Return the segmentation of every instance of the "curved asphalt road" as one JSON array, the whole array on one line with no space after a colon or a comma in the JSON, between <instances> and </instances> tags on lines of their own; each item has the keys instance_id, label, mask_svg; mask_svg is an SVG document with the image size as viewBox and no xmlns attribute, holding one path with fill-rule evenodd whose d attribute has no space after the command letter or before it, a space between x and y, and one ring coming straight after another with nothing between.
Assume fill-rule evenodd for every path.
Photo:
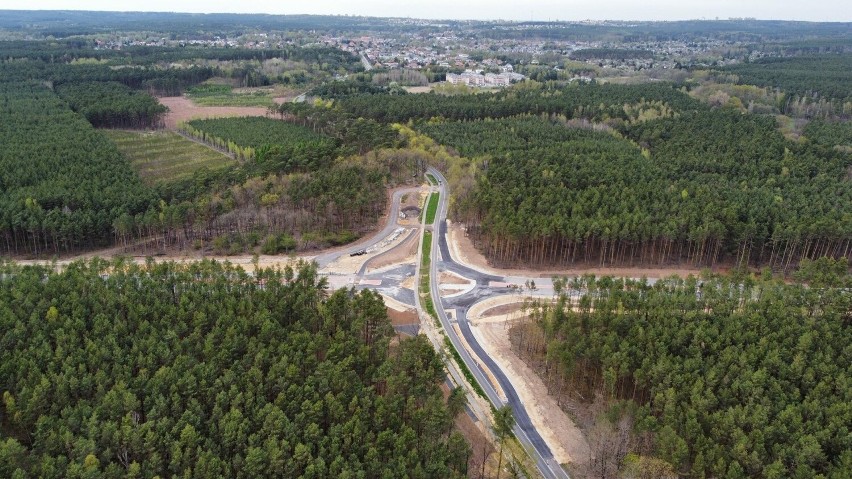
<instances>
[{"instance_id":1,"label":"curved asphalt road","mask_svg":"<svg viewBox=\"0 0 852 479\"><path fill-rule=\"evenodd\" d=\"M568 474L554 459L550 450L532 423L525 408L508 378L499 367L484 351L471 333L466 317L467 306L478 301L480 295L491 295L497 293L502 289L488 288L490 281L503 281L504 278L485 274L454 262L449 252L446 237L446 218L448 202L448 191L445 178L435 169L430 167L427 171L439 181L440 200L436 220L438 224L437 240L432 242L430 278L430 287L436 311L447 335L479 383L494 406L499 408L504 405L484 373L465 347L457 335L452 323L457 322L460 330L474 353L491 371L505 393L508 405L512 408L516 422L514 432L516 436L532 455L542 475L549 479L569 479ZM440 296L437 279L439 266L443 270L456 272L477 282L476 291L462 295L448 304L456 308L458 317L454 322L447 317L444 300ZM504 294L513 291L505 287Z\"/></svg>"},{"instance_id":2,"label":"curved asphalt road","mask_svg":"<svg viewBox=\"0 0 852 479\"><path fill-rule=\"evenodd\" d=\"M342 256L349 255L357 251L365 249L380 242L391 234L398 226L400 204L402 196L406 194L419 192L420 187L412 187L394 191L391 201L391 210L389 214L388 220L384 228L368 238L353 244L331 252L318 255L314 259L320 269L326 266Z\"/></svg>"}]
</instances>

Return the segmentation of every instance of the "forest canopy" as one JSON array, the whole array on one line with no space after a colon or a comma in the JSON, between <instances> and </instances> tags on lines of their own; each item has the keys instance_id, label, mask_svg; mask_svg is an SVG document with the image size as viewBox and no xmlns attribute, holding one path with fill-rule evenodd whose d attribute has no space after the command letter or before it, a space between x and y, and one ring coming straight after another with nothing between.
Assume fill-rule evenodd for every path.
<instances>
[{"instance_id":1,"label":"forest canopy","mask_svg":"<svg viewBox=\"0 0 852 479\"><path fill-rule=\"evenodd\" d=\"M380 296L370 291L355 292L342 289L329 295L314 266L257 271L253 276L227 264L213 263L136 265L98 260L72 264L59 274L48 268L0 264L0 392L0 477L86 478L169 477L224 478L422 477L439 479L465 476L470 448L453 427L453 419L464 407L457 394L448 406L438 386L444 377L442 362L423 335L389 346L393 331Z\"/></svg>"},{"instance_id":2,"label":"forest canopy","mask_svg":"<svg viewBox=\"0 0 852 479\"><path fill-rule=\"evenodd\" d=\"M577 125L531 117L466 122L434 121L420 123L417 130L481 164L473 190L457 193L456 215L468 225L468 232L493 261L504 264L524 263L546 265L582 262L598 264L661 264L681 261L708 266L724 260L768 265L785 269L802 258L852 255L852 186L847 178L852 156L816 145L787 143L771 118L714 111L703 111L636 123L623 128L626 139L618 133L578 129Z\"/></svg>"},{"instance_id":3,"label":"forest canopy","mask_svg":"<svg viewBox=\"0 0 852 479\"><path fill-rule=\"evenodd\" d=\"M852 436L848 433L852 415L852 347L852 295L848 289L852 284L846 260L822 259L816 264L807 264L803 276L812 286L744 276L671 278L655 282L588 275L561 283L558 301L537 311L532 322L513 330L514 344L525 357L546 369L553 393L585 403L603 397L611 407L608 414L613 423L632 423L633 438L614 439L625 448L613 454L612 446L604 446L611 464L598 463L596 471L611 470L625 460L627 452L655 456L671 464L681 477L767 478L846 478L852 466ZM640 440L650 434L652 442Z\"/></svg>"},{"instance_id":4,"label":"forest canopy","mask_svg":"<svg viewBox=\"0 0 852 479\"><path fill-rule=\"evenodd\" d=\"M496 93L489 93L446 96L432 93L412 95L370 95L364 94L349 96L339 100L340 107L351 114L384 122L404 122L419 119L443 118L453 120L495 119L523 114L546 114L559 115L569 118L584 118L595 121L633 121L643 112L653 110L655 116L669 116L678 112L706 109L704 105L669 84L614 85L610 84L575 84L567 86L537 86L509 89Z\"/></svg>"},{"instance_id":5,"label":"forest canopy","mask_svg":"<svg viewBox=\"0 0 852 479\"><path fill-rule=\"evenodd\" d=\"M828 55L800 56L781 58L766 58L751 62L725 67L724 71L737 74L740 83L779 88L790 95L805 96L814 94L843 102L852 102L852 54L832 54Z\"/></svg>"},{"instance_id":6,"label":"forest canopy","mask_svg":"<svg viewBox=\"0 0 852 479\"><path fill-rule=\"evenodd\" d=\"M73 110L82 114L94 127L121 128L134 128L138 129L161 127L162 117L169 109L159 103L157 99L144 92L133 90L122 83L114 82L86 82L84 83L64 84L57 87L57 92L69 105Z\"/></svg>"},{"instance_id":7,"label":"forest canopy","mask_svg":"<svg viewBox=\"0 0 852 479\"><path fill-rule=\"evenodd\" d=\"M0 252L20 254L59 253L82 247L102 246L111 240L113 221L123 214L136 214L156 203L156 195L146 187L112 143L44 85L31 83L0 83L0 142L3 146L0 159Z\"/></svg>"}]
</instances>

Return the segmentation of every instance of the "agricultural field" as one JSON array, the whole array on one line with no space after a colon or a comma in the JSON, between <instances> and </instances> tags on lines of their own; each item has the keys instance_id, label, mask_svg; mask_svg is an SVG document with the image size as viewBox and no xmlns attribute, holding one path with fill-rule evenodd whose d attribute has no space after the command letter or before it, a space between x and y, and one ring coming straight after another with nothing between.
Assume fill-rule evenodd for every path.
<instances>
[{"instance_id":1,"label":"agricultural field","mask_svg":"<svg viewBox=\"0 0 852 479\"><path fill-rule=\"evenodd\" d=\"M274 91L272 88L254 89L235 89L228 85L208 84L203 84L187 89L186 96L199 106L251 106L268 107L274 105L273 95Z\"/></svg>"},{"instance_id":2,"label":"agricultural field","mask_svg":"<svg viewBox=\"0 0 852 479\"><path fill-rule=\"evenodd\" d=\"M105 130L104 132L117 146L145 182L154 184L189 178L196 171L202 168L213 170L227 167L237 163L234 159L225 154L185 138L173 132L164 131L150 132L134 132L115 130Z\"/></svg>"}]
</instances>

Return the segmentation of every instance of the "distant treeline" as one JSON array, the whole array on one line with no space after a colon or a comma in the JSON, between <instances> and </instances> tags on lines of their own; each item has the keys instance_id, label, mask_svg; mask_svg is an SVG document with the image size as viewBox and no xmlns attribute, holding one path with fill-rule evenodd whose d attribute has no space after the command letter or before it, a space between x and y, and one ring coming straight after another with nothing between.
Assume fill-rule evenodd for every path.
<instances>
[{"instance_id":1,"label":"distant treeline","mask_svg":"<svg viewBox=\"0 0 852 479\"><path fill-rule=\"evenodd\" d=\"M639 59L651 59L654 55L652 51L647 50L608 48L590 48L571 52L570 58L576 60L590 60L595 59L616 60Z\"/></svg>"},{"instance_id":2,"label":"distant treeline","mask_svg":"<svg viewBox=\"0 0 852 479\"><path fill-rule=\"evenodd\" d=\"M97 48L93 42L73 39L60 42L32 41L12 41L0 42L0 77L7 81L45 80L55 83L77 83L95 81L115 81L136 89L144 89L156 95L173 96L181 94L184 89L215 76L229 76L239 81L240 86L267 86L272 80L258 66L261 61L275 59L298 61L319 65L326 71L354 71L361 68L359 57L335 48L322 46L303 47L289 46L273 49L218 48L212 47L162 47L130 46L118 50ZM228 69L190 64L178 68L164 65L182 62L196 62L200 60L214 60L237 63Z\"/></svg>"},{"instance_id":3,"label":"distant treeline","mask_svg":"<svg viewBox=\"0 0 852 479\"><path fill-rule=\"evenodd\" d=\"M767 58L748 63L744 63L725 67L724 71L736 74L739 78L739 83L779 88L790 96L807 97L816 95L846 103L852 102L852 53L848 54L838 54L781 58Z\"/></svg>"},{"instance_id":4,"label":"distant treeline","mask_svg":"<svg viewBox=\"0 0 852 479\"><path fill-rule=\"evenodd\" d=\"M466 223L473 240L498 264L568 265L578 263L605 265L664 264L675 261L710 266L722 261L763 264L784 270L804 258L852 256L852 188L847 178L852 159L848 154L818 146L786 143L771 118L718 112L697 112L637 124L624 129L632 143L607 133L572 128L535 117L467 122L426 122L416 127L424 134L459 151L464 156L478 158L481 172L473 188L454 192L457 219Z\"/></svg>"},{"instance_id":5,"label":"distant treeline","mask_svg":"<svg viewBox=\"0 0 852 479\"><path fill-rule=\"evenodd\" d=\"M328 65L329 69L334 70L341 66L346 68L361 64L357 56L336 48L324 46L313 46L303 47L288 45L277 48L254 49L199 46L126 46L116 49L100 47L91 40L70 39L57 42L35 41L10 41L0 42L0 60L18 60L22 59L37 60L47 63L67 63L77 60L93 60L104 61L112 65L137 65L150 66L158 63L191 60L219 60L223 61L254 60L261 61L276 58L286 60L303 61Z\"/></svg>"},{"instance_id":6,"label":"distant treeline","mask_svg":"<svg viewBox=\"0 0 852 479\"><path fill-rule=\"evenodd\" d=\"M54 85L109 81L121 83L131 88L143 90L158 96L176 96L181 94L186 87L197 84L216 75L218 70L211 67L193 66L186 68L131 67L115 68L106 65L84 64L53 64L35 61L11 62L0 63L0 77L7 81L16 81L23 82L37 80L48 82Z\"/></svg>"},{"instance_id":7,"label":"distant treeline","mask_svg":"<svg viewBox=\"0 0 852 479\"><path fill-rule=\"evenodd\" d=\"M132 32L158 32L211 40L250 30L274 31L325 30L344 32L369 30L378 31L440 31L439 27L406 26L398 23L393 24L386 19L373 17L332 15L283 15L216 13L201 14L195 13L145 12L54 11L53 11L4 10L0 20L0 27L15 31L22 31L47 37L61 38L119 31ZM460 22L449 22L454 25Z\"/></svg>"},{"instance_id":8,"label":"distant treeline","mask_svg":"<svg viewBox=\"0 0 852 479\"><path fill-rule=\"evenodd\" d=\"M513 89L490 94L447 96L432 93L417 95L354 95L339 100L340 108L354 115L374 119L380 122L405 122L418 119L443 118L453 120L467 120L508 117L523 114L544 114L563 115L569 118L585 118L597 121L614 120L629 121L635 113L631 107L643 104L670 112L701 110L707 107L669 84L620 85L604 84L587 84L547 88Z\"/></svg>"}]
</instances>

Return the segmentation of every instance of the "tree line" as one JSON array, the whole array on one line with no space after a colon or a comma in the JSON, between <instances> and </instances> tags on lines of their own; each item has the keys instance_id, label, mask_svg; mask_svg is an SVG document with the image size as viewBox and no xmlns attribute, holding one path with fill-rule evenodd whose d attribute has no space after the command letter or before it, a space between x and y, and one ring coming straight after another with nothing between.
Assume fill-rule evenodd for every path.
<instances>
[{"instance_id":1,"label":"tree line","mask_svg":"<svg viewBox=\"0 0 852 479\"><path fill-rule=\"evenodd\" d=\"M121 68L112 68L108 65L100 64L55 64L33 61L12 61L0 63L0 73L5 80L21 82L40 80L56 85L69 83L74 84L89 82L118 82L134 89L144 90L154 95L165 96L178 96L188 86L197 84L216 75L217 70L212 67L192 65L186 68L160 68L156 66L145 66Z\"/></svg>"},{"instance_id":2,"label":"tree line","mask_svg":"<svg viewBox=\"0 0 852 479\"><path fill-rule=\"evenodd\" d=\"M790 101L804 100L813 102L817 97L835 101L831 113L848 117L852 112L852 58L852 53L842 54L810 55L781 58L767 58L725 67L724 71L737 75L739 83L778 88L784 91L788 96Z\"/></svg>"},{"instance_id":3,"label":"tree line","mask_svg":"<svg viewBox=\"0 0 852 479\"><path fill-rule=\"evenodd\" d=\"M536 368L563 405L576 413L580 404L605 401L591 438L594 458L589 463L593 477L615 478L634 456L652 456L669 464L679 477L772 478L843 478L852 467L852 440L847 430L852 417L848 383L852 369L850 325L852 321L852 281L845 258L837 261L824 258L814 263L805 263L801 277L810 284L787 284L768 275L755 277L745 275L674 278L654 282L587 275L555 282L556 303L534 308L530 320L515 325L511 334L515 349Z\"/></svg>"},{"instance_id":4,"label":"tree line","mask_svg":"<svg viewBox=\"0 0 852 479\"><path fill-rule=\"evenodd\" d=\"M0 41L0 59L7 61L27 59L54 64L69 64L77 60L91 60L104 61L111 65L140 65L147 66L191 60L209 60L232 61L249 60L262 61L275 58L284 60L301 61L327 65L331 71L342 67L350 69L361 62L357 56L336 48L325 46L304 46L286 45L280 48L253 49L200 46L144 46L134 45L124 46L120 49L100 48L93 40L87 39L71 38L56 42L30 40L20 41Z\"/></svg>"},{"instance_id":5,"label":"tree line","mask_svg":"<svg viewBox=\"0 0 852 479\"><path fill-rule=\"evenodd\" d=\"M320 100L312 104L304 103L283 103L269 110L270 114L277 114L281 119L298 124L339 140L342 154L356 154L363 155L369 151L384 148L394 148L402 146L398 133L391 125L385 124L370 118L364 118L342 108L334 102L325 102Z\"/></svg>"},{"instance_id":6,"label":"tree line","mask_svg":"<svg viewBox=\"0 0 852 479\"><path fill-rule=\"evenodd\" d=\"M144 129L149 128L157 128L162 126L162 117L169 110L149 94L135 90L121 83L113 82L85 82L59 85L56 90L60 97L66 101L73 110L81 114L95 127Z\"/></svg>"},{"instance_id":7,"label":"tree line","mask_svg":"<svg viewBox=\"0 0 852 479\"><path fill-rule=\"evenodd\" d=\"M635 120L640 113L654 110L657 116L706 109L706 106L669 84L614 85L610 84L574 84L566 86L534 83L529 86L521 86L496 93L489 93L446 96L433 93L413 95L354 95L339 99L337 103L341 109L357 117L370 118L383 123L405 123L411 120L438 118L453 120L467 120L510 117L522 114L546 114L561 115L569 118L584 118L595 121L627 122ZM635 105L644 105L637 109Z\"/></svg>"},{"instance_id":8,"label":"tree line","mask_svg":"<svg viewBox=\"0 0 852 479\"><path fill-rule=\"evenodd\" d=\"M464 411L465 396L456 392L446 401L439 388L445 374L439 357L422 335L390 345L394 334L381 298L376 293L345 290L329 293L313 265L301 264L295 269L258 269L251 275L236 267L210 262L179 265L174 263L138 265L100 260L71 264L61 273L49 268L0 264L0 349L0 477L100 478L185 477L192 478L465 477L471 448L453 426L453 418Z\"/></svg>"},{"instance_id":9,"label":"tree line","mask_svg":"<svg viewBox=\"0 0 852 479\"><path fill-rule=\"evenodd\" d=\"M115 219L112 225L116 243L125 247L128 252L151 254L173 247L180 249L201 249L215 244L217 254L234 254L259 250L271 254L293 249L312 249L351 242L374 226L387 204L385 177L380 170L358 165L342 165L307 173L296 173L252 177L236 184L227 183L185 200L162 201L158 206L134 215L126 214ZM298 240L287 248L276 244L288 236Z\"/></svg>"},{"instance_id":10,"label":"tree line","mask_svg":"<svg viewBox=\"0 0 852 479\"><path fill-rule=\"evenodd\" d=\"M603 59L613 60L634 59L653 59L654 55L652 51L648 50L616 48L588 48L586 49L576 50L570 53L569 57L574 60L585 61Z\"/></svg>"},{"instance_id":11,"label":"tree line","mask_svg":"<svg viewBox=\"0 0 852 479\"><path fill-rule=\"evenodd\" d=\"M852 255L852 191L847 178L852 158L840 151L811 144L794 144L783 139L771 118L709 111L643 122L615 131L594 131L591 124L566 125L564 121L532 117L466 122L433 121L416 124L417 131L473 160L468 187L454 195L453 212L490 259L499 264L568 265L578 263L605 265L641 265L685 262L697 265L713 265L721 261L764 265L787 270L801 260L823 256L843 257Z\"/></svg>"},{"instance_id":12,"label":"tree line","mask_svg":"<svg viewBox=\"0 0 852 479\"><path fill-rule=\"evenodd\" d=\"M156 203L155 193L145 186L113 144L44 85L35 83L0 83L0 143L4 145L0 157L0 250L5 254L53 254L108 244L112 237L112 222L123 214L133 215L144 211Z\"/></svg>"},{"instance_id":13,"label":"tree line","mask_svg":"<svg viewBox=\"0 0 852 479\"><path fill-rule=\"evenodd\" d=\"M236 154L244 159L250 159L263 172L313 171L330 165L339 152L337 143L334 139L293 123L262 117L239 117L188 121L184 127L184 131L194 137L221 148L226 147L229 152Z\"/></svg>"}]
</instances>

